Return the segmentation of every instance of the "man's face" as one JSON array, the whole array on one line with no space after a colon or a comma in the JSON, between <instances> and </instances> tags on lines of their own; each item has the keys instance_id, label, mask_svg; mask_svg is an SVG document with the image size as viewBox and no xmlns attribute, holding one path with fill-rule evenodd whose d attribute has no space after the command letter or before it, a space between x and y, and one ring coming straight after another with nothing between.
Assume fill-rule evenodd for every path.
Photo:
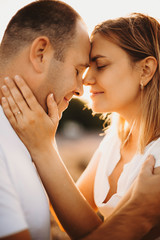
<instances>
[{"instance_id":1,"label":"man's face","mask_svg":"<svg viewBox=\"0 0 160 240\"><path fill-rule=\"evenodd\" d=\"M89 63L89 59L90 45L88 34L83 23L79 21L77 24L77 30L76 28L77 33L74 41L71 47L70 46L65 54L65 58L63 62L53 59L51 63L49 68L48 75L41 85L38 90L40 99L39 100L43 106L44 100L49 93L53 93L58 106L60 118L62 113L68 106L69 102L74 95L83 95L83 88L82 77L85 70ZM40 95L41 92L41 97Z\"/></svg>"}]
</instances>

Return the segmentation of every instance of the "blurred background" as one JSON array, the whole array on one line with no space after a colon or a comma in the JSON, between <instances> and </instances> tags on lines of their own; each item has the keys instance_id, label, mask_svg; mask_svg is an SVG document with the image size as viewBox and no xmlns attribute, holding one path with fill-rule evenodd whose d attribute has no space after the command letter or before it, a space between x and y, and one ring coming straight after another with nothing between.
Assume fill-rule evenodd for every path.
<instances>
[{"instance_id":1,"label":"blurred background","mask_svg":"<svg viewBox=\"0 0 160 240\"><path fill-rule=\"evenodd\" d=\"M98 119L100 115L92 116L92 111L84 106L89 102L89 92L86 86L84 94L81 98L75 98L71 101L68 109L63 113L63 117L60 122L57 134L57 142L61 156L73 178L76 181L79 177L86 167L94 152L102 139L101 133L103 128L103 120ZM151 1L141 0L128 1L124 0L93 0L63 0L77 10L83 18L87 25L89 33L90 34L96 24L105 20L122 16L124 16L132 12L139 12L148 14L158 19L160 18L160 0L154 0ZM32 0L0 0L0 41L10 19L16 12L19 9L25 5L34 1ZM54 240L63 239L61 240L69 239L65 233L61 231L55 221L55 218L51 217L52 227L52 235Z\"/></svg>"},{"instance_id":2,"label":"blurred background","mask_svg":"<svg viewBox=\"0 0 160 240\"><path fill-rule=\"evenodd\" d=\"M69 107L63 114L63 116L60 122L57 134L57 143L60 153L65 164L71 175L76 182L81 174L85 169L94 152L98 146L102 138L99 134L104 132L102 130L104 121L99 119L99 115L92 116L92 111L85 107L85 102L76 98L75 98L70 101ZM65 233L61 231L53 217L51 217L52 227L52 232L53 240L58 240L62 239L65 240L70 239Z\"/></svg>"}]
</instances>

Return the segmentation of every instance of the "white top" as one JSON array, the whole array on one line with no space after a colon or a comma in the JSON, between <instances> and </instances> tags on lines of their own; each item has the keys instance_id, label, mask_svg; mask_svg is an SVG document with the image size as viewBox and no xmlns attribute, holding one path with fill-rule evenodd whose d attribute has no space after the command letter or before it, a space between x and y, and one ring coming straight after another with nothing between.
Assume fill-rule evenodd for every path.
<instances>
[{"instance_id":1,"label":"white top","mask_svg":"<svg viewBox=\"0 0 160 240\"><path fill-rule=\"evenodd\" d=\"M47 197L35 167L32 162L30 155L26 148L15 133L8 121L3 113L1 106L0 107L0 238L9 235L28 229L30 232L32 240L50 240L50 217L48 201Z\"/></svg>"},{"instance_id":2,"label":"white top","mask_svg":"<svg viewBox=\"0 0 160 240\"><path fill-rule=\"evenodd\" d=\"M104 137L101 143L98 150L101 154L101 158L97 168L95 179L94 188L94 199L97 206L102 215L106 217L111 214L113 210L116 206L120 200L125 194L137 176L140 170L143 163L148 155L151 154L155 157L156 161L155 167L160 166L160 138L154 141L147 145L145 149L144 154L136 153L129 163L125 164L122 172L119 178L117 185L117 192L111 197L107 203L103 203L106 198L109 191L109 186L108 177L112 172L116 166L120 159L120 146L121 142L117 135L109 133Z\"/></svg>"}]
</instances>

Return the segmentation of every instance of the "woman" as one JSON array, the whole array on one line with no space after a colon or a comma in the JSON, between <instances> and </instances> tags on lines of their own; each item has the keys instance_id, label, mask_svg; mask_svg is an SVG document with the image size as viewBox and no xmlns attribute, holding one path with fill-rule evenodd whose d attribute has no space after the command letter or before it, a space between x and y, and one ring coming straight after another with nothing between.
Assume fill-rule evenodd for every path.
<instances>
[{"instance_id":1,"label":"woman","mask_svg":"<svg viewBox=\"0 0 160 240\"><path fill-rule=\"evenodd\" d=\"M90 67L84 79L84 84L90 86L91 90L92 108L94 112L103 113L112 112L112 123L100 145L89 164L77 183L80 190L95 211L99 210L105 218L109 216L120 200L125 194L136 177L144 161L149 154L153 154L156 159L156 166L160 166L160 130L159 126L160 122L160 86L159 82L160 78L160 68L159 64L160 58L160 25L154 18L141 14L132 14L131 16L107 21L95 27L91 37L91 41L92 47L90 61ZM30 110L30 98L26 97L25 83L20 80L21 84L16 80L24 98L26 99L27 105L22 109L17 101L16 93L12 92L14 99L10 96L8 99L9 106L5 100L2 104L5 113L14 128L31 153L32 157L38 161L40 157L37 153L37 149L41 150L42 156L47 158L50 152L48 149L54 145L54 140L50 132L50 128L55 134L58 118L55 113L56 109L55 103L50 95L48 98L49 115L55 116L51 122L46 114L39 122L35 114L33 119L33 115ZM22 112L23 117L19 114L15 115L10 112L9 104L12 110L16 108L18 113ZM25 115L32 120L32 126L26 124ZM153 239L160 234L156 232L156 235L149 236L149 239ZM36 101L34 103L37 107L33 108L38 112L38 105ZM41 138L39 136L39 130L35 136L35 129L40 130ZM48 127L44 127L47 121ZM42 172L38 165L38 171Z\"/></svg>"}]
</instances>

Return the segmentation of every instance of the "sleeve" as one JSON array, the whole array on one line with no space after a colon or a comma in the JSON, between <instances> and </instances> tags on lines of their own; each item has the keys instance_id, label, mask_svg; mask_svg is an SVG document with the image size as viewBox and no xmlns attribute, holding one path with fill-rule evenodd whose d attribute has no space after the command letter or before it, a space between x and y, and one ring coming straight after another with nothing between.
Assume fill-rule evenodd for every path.
<instances>
[{"instance_id":1,"label":"sleeve","mask_svg":"<svg viewBox=\"0 0 160 240\"><path fill-rule=\"evenodd\" d=\"M7 168L5 164L5 157L0 148L0 238L9 235L11 235L24 230L28 228L27 224L25 220L21 206L17 195L10 178L9 175Z\"/></svg>"},{"instance_id":2,"label":"sleeve","mask_svg":"<svg viewBox=\"0 0 160 240\"><path fill-rule=\"evenodd\" d=\"M154 157L156 161L155 163L155 167L160 167L160 138L158 138L153 144L153 146L150 152L150 155L151 153Z\"/></svg>"}]
</instances>

